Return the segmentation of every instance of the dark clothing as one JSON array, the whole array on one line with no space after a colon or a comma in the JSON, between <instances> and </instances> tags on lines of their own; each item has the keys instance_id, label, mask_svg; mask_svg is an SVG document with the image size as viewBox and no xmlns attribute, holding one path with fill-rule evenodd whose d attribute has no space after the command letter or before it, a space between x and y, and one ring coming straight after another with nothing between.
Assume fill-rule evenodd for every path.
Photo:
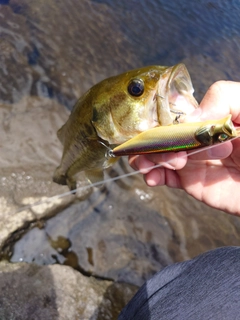
<instances>
[{"instance_id":1,"label":"dark clothing","mask_svg":"<svg viewBox=\"0 0 240 320\"><path fill-rule=\"evenodd\" d=\"M133 298L123 310L117 320L129 320L133 319L146 320L153 320L160 319L167 320L171 319L198 320L205 320L212 319L220 320L224 319L229 320L240 319L240 247L224 247L203 254L191 260L169 266L159 272L144 284Z\"/></svg>"}]
</instances>

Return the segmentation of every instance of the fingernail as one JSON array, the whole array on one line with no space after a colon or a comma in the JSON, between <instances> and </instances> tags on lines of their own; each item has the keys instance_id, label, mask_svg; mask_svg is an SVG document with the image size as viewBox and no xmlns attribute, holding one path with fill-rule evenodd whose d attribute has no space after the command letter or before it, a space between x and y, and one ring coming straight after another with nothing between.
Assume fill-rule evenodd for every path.
<instances>
[{"instance_id":1,"label":"fingernail","mask_svg":"<svg viewBox=\"0 0 240 320\"><path fill-rule=\"evenodd\" d=\"M208 150L207 149L207 153L209 157L209 158L214 159L222 159L227 157L228 155L229 157L229 151L223 146L216 146L218 147L214 147Z\"/></svg>"},{"instance_id":2,"label":"fingernail","mask_svg":"<svg viewBox=\"0 0 240 320\"><path fill-rule=\"evenodd\" d=\"M153 166L154 166L154 163L145 158L141 157L139 157L138 160L138 164L139 172L140 170L141 174L145 174L151 171Z\"/></svg>"},{"instance_id":3,"label":"fingernail","mask_svg":"<svg viewBox=\"0 0 240 320\"><path fill-rule=\"evenodd\" d=\"M174 163L175 165L175 159L169 159L169 158L168 154L162 154L162 163L163 161L162 165L166 168L175 170Z\"/></svg>"}]
</instances>

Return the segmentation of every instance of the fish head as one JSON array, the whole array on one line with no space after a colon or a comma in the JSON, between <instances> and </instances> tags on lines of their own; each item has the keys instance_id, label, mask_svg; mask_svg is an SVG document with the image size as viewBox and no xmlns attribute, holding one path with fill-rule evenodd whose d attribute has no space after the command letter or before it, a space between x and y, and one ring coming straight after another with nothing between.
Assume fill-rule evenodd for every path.
<instances>
[{"instance_id":1,"label":"fish head","mask_svg":"<svg viewBox=\"0 0 240 320\"><path fill-rule=\"evenodd\" d=\"M185 65L179 64L173 67L157 66L150 66L132 70L114 77L102 81L91 89L94 95L92 99L92 106L93 110L92 117L92 123L99 137L109 142L109 144L119 144L124 142L140 133L156 126L173 124L176 118L181 118L186 114L190 113L198 105L193 96L193 89L190 77Z\"/></svg>"},{"instance_id":2,"label":"fish head","mask_svg":"<svg viewBox=\"0 0 240 320\"><path fill-rule=\"evenodd\" d=\"M100 82L88 90L76 103L70 115L68 120L58 132L58 136L63 145L63 153L60 165L56 170L54 174L53 180L60 184L67 184L71 190L76 188L76 178L79 172L84 171L89 180L96 181L103 179L103 170L113 164L117 159L109 158L107 151L117 145L125 142L143 132L147 130L161 125L165 126L174 123L176 117L182 118L185 111L182 111L184 106L189 104L193 106L195 101L192 95L193 90L190 78L185 66L181 64L172 67L156 66L145 67L127 72L104 80Z\"/></svg>"}]
</instances>

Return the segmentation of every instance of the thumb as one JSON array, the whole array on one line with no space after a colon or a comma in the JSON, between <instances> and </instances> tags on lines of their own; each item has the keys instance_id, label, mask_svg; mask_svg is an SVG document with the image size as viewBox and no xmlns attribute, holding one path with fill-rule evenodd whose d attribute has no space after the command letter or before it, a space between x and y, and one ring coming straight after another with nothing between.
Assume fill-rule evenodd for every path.
<instances>
[{"instance_id":1,"label":"thumb","mask_svg":"<svg viewBox=\"0 0 240 320\"><path fill-rule=\"evenodd\" d=\"M196 160L211 160L224 159L228 157L232 153L233 147L231 142L229 141L228 141L221 144L213 146L206 148L201 149L197 150L200 152L197 152L191 155L189 155L189 159ZM191 151L188 153L192 153Z\"/></svg>"},{"instance_id":2,"label":"thumb","mask_svg":"<svg viewBox=\"0 0 240 320\"><path fill-rule=\"evenodd\" d=\"M213 84L208 90L206 94L200 104L199 108L197 109L191 114L186 117L186 122L201 121L215 119L220 119L225 117L230 114L232 115L232 120L237 123L240 123L240 82L224 81L218 81Z\"/></svg>"}]
</instances>

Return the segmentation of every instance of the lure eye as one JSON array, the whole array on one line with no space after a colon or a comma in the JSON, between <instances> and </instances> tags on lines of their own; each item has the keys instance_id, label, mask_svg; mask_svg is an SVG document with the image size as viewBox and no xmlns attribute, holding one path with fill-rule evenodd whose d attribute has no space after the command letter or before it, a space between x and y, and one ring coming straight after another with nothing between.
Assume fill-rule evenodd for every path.
<instances>
[{"instance_id":1,"label":"lure eye","mask_svg":"<svg viewBox=\"0 0 240 320\"><path fill-rule=\"evenodd\" d=\"M226 141L228 139L228 135L224 133L223 133L218 136L218 140L221 142Z\"/></svg>"},{"instance_id":2,"label":"lure eye","mask_svg":"<svg viewBox=\"0 0 240 320\"><path fill-rule=\"evenodd\" d=\"M144 82L140 79L134 79L129 83L128 87L128 91L130 95L135 96L137 97L142 95L144 91Z\"/></svg>"}]
</instances>

